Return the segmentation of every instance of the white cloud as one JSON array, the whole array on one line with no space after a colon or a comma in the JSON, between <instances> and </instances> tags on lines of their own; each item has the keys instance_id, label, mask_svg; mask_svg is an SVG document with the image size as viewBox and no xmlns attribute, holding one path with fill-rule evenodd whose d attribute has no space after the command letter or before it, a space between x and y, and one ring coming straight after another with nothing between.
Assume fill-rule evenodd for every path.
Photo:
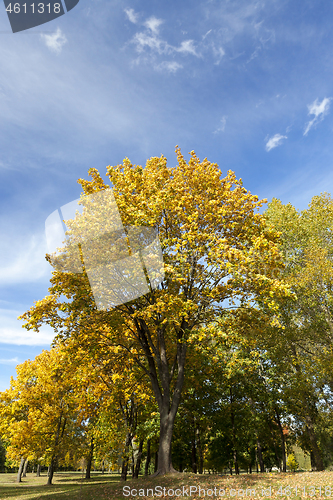
<instances>
[{"instance_id":1,"label":"white cloud","mask_svg":"<svg viewBox=\"0 0 333 500\"><path fill-rule=\"evenodd\" d=\"M45 255L47 251L45 237L43 236L26 238L16 239L14 235L5 235L1 243L0 254L0 286L16 283L22 283L35 282L43 278L47 277L50 272L51 266L45 261Z\"/></svg>"},{"instance_id":2,"label":"white cloud","mask_svg":"<svg viewBox=\"0 0 333 500\"><path fill-rule=\"evenodd\" d=\"M168 52L168 45L163 41L159 38L153 35L153 36L146 33L141 32L134 35L133 42L135 43L137 52L142 53L146 47L150 48L152 51L156 51L160 54Z\"/></svg>"},{"instance_id":3,"label":"white cloud","mask_svg":"<svg viewBox=\"0 0 333 500\"><path fill-rule=\"evenodd\" d=\"M132 42L136 47L136 51L140 54L144 52L147 48L156 53L160 55L165 54L171 54L177 52L187 55L190 54L199 57L199 55L196 51L193 40L184 40L178 48L168 44L168 42L159 37L156 30L149 29L145 32L139 32L134 35ZM177 70L183 66L177 63ZM174 62L171 67L175 68L176 66ZM155 65L155 68L157 68L161 65ZM163 67L164 63L161 63Z\"/></svg>"},{"instance_id":4,"label":"white cloud","mask_svg":"<svg viewBox=\"0 0 333 500\"><path fill-rule=\"evenodd\" d=\"M270 151L270 150L279 146L280 146L283 140L283 139L287 139L287 136L284 136L280 134L276 134L268 140L266 144L266 151Z\"/></svg>"},{"instance_id":5,"label":"white cloud","mask_svg":"<svg viewBox=\"0 0 333 500\"><path fill-rule=\"evenodd\" d=\"M9 359L0 359L0 364L15 364L15 365L19 363L19 361L17 357Z\"/></svg>"},{"instance_id":6,"label":"white cloud","mask_svg":"<svg viewBox=\"0 0 333 500\"><path fill-rule=\"evenodd\" d=\"M67 38L66 37L62 32L60 28L58 28L55 33L51 34L52 35L41 34L42 39L44 40L47 47L52 51L59 54L61 52L63 45L67 42Z\"/></svg>"},{"instance_id":7,"label":"white cloud","mask_svg":"<svg viewBox=\"0 0 333 500\"><path fill-rule=\"evenodd\" d=\"M313 115L315 117L306 124L305 130L303 136L307 135L311 128L321 122L324 118L324 116L328 114L330 105L331 97L326 97L319 103L317 98L312 104L308 105L309 115Z\"/></svg>"},{"instance_id":8,"label":"white cloud","mask_svg":"<svg viewBox=\"0 0 333 500\"><path fill-rule=\"evenodd\" d=\"M141 55L135 60L135 64L145 63L149 63L153 65L154 69L159 70L166 70L170 72L177 72L183 65L175 61L171 62L167 62L163 61L159 63L156 59L156 55L169 55L173 54L192 55L197 57L201 57L200 53L197 50L196 45L194 40L190 39L182 41L178 47L170 44L159 35L159 27L164 21L153 16L152 16L143 23L146 29L143 31L138 31L129 43L134 44L136 51ZM224 55L224 51L222 48L216 49L214 47L214 55L220 59ZM146 56L142 57L145 52Z\"/></svg>"},{"instance_id":9,"label":"white cloud","mask_svg":"<svg viewBox=\"0 0 333 500\"><path fill-rule=\"evenodd\" d=\"M212 29L211 29L204 34L206 35L203 35L202 40L206 40L205 39L212 31Z\"/></svg>"},{"instance_id":10,"label":"white cloud","mask_svg":"<svg viewBox=\"0 0 333 500\"><path fill-rule=\"evenodd\" d=\"M224 57L225 53L224 49L221 47L216 48L214 45L212 47L213 53L216 59L215 63L213 64L218 65L223 57Z\"/></svg>"},{"instance_id":11,"label":"white cloud","mask_svg":"<svg viewBox=\"0 0 333 500\"><path fill-rule=\"evenodd\" d=\"M183 67L183 66L175 61L165 61L155 67L158 71L166 71L170 73L175 73L180 69Z\"/></svg>"},{"instance_id":12,"label":"white cloud","mask_svg":"<svg viewBox=\"0 0 333 500\"><path fill-rule=\"evenodd\" d=\"M198 56L198 55L195 49L193 40L186 40L181 43L180 47L175 49L178 52L183 53L187 53L192 54L196 56Z\"/></svg>"},{"instance_id":13,"label":"white cloud","mask_svg":"<svg viewBox=\"0 0 333 500\"><path fill-rule=\"evenodd\" d=\"M145 21L144 25L154 34L158 34L159 30L159 26L163 23L163 19L159 19L154 16L153 16L151 17Z\"/></svg>"},{"instance_id":14,"label":"white cloud","mask_svg":"<svg viewBox=\"0 0 333 500\"><path fill-rule=\"evenodd\" d=\"M50 345L55 335L54 331L50 327L46 325L41 328L39 332L36 332L32 330L28 331L22 327L22 322L16 318L24 312L24 310L2 309L0 307L0 343L20 345L42 346ZM0 360L0 362L4 362L6 360Z\"/></svg>"},{"instance_id":15,"label":"white cloud","mask_svg":"<svg viewBox=\"0 0 333 500\"><path fill-rule=\"evenodd\" d=\"M124 9L125 12L130 22L133 22L131 23L136 24L138 21L139 14L135 13L134 9L130 8L131 9Z\"/></svg>"},{"instance_id":16,"label":"white cloud","mask_svg":"<svg viewBox=\"0 0 333 500\"><path fill-rule=\"evenodd\" d=\"M214 134L218 134L218 133L226 131L225 130L226 122L226 118L228 117L224 116L223 116L220 122L220 126L214 131Z\"/></svg>"},{"instance_id":17,"label":"white cloud","mask_svg":"<svg viewBox=\"0 0 333 500\"><path fill-rule=\"evenodd\" d=\"M246 62L247 64L251 62L251 61L257 57L258 57L259 53L262 49L259 45L252 53L248 60Z\"/></svg>"},{"instance_id":18,"label":"white cloud","mask_svg":"<svg viewBox=\"0 0 333 500\"><path fill-rule=\"evenodd\" d=\"M3 343L17 345L44 346L49 346L55 337L55 333L51 330L49 331L43 328L38 332L32 331L28 331L24 329L14 328L4 328L0 327L0 343Z\"/></svg>"}]
</instances>

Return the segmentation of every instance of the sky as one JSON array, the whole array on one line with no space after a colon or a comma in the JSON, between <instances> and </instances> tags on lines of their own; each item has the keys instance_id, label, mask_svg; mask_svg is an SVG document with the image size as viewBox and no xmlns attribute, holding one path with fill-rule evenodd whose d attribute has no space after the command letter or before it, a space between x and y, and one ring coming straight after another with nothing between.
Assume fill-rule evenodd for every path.
<instances>
[{"instance_id":1,"label":"sky","mask_svg":"<svg viewBox=\"0 0 333 500\"><path fill-rule=\"evenodd\" d=\"M276 197L301 209L306 208L312 196L325 191L333 192L333 49L333 3L326 0L214 0L198 1L190 0L161 2L156 0L81 0L70 12L41 26L12 34L4 5L0 5L0 366L0 391L8 388L16 365L50 347L54 333L45 327L39 333L25 331L17 317L46 295L52 268L46 261L45 220L53 211L79 197L81 191L76 179L88 177L88 168L96 167L105 179L106 166L119 164L127 156L132 163L142 165L152 156L166 155L169 165L175 165L175 146L179 145L185 155L194 150L200 158L218 163L223 174L232 169L248 190L262 198Z\"/></svg>"}]
</instances>

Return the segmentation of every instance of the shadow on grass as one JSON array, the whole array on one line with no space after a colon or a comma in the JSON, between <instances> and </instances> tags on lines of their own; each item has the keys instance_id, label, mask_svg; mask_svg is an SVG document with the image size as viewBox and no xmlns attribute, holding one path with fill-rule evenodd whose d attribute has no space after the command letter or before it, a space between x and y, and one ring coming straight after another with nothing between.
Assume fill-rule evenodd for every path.
<instances>
[{"instance_id":1,"label":"shadow on grass","mask_svg":"<svg viewBox=\"0 0 333 500\"><path fill-rule=\"evenodd\" d=\"M98 476L91 476L90 480L85 478L86 477L79 476L81 477L76 477L70 476L72 477L60 478L58 475L56 479L57 483L75 482L77 484L84 483L88 484L95 483L114 483L119 482L119 477L105 476L102 475Z\"/></svg>"},{"instance_id":2,"label":"shadow on grass","mask_svg":"<svg viewBox=\"0 0 333 500\"><path fill-rule=\"evenodd\" d=\"M17 486L4 486L0 487L0 496L1 500L8 500L12 498L16 500L42 500L50 498L53 500L101 500L107 497L102 489L93 485L87 485L66 485L65 487L62 485L53 485L49 486L45 485L21 487Z\"/></svg>"},{"instance_id":3,"label":"shadow on grass","mask_svg":"<svg viewBox=\"0 0 333 500\"><path fill-rule=\"evenodd\" d=\"M119 483L119 478L114 476L95 475L90 480L81 477L83 475L75 474L60 474L54 475L54 483L50 486L46 485L47 476L37 478L32 476L24 478L20 484L15 483L15 475L9 476L2 476L0 483L0 500L45 500L49 499L56 500L107 500L117 492L117 487ZM42 479L43 483L35 484Z\"/></svg>"},{"instance_id":4,"label":"shadow on grass","mask_svg":"<svg viewBox=\"0 0 333 500\"><path fill-rule=\"evenodd\" d=\"M197 475L189 473L152 478L148 477L141 477L135 480L130 479L124 483L120 481L118 476L93 475L91 479L87 480L77 473L60 473L55 476L55 484L51 486L33 483L37 478L30 478L18 485L14 483L0 485L0 500L111 500L124 500L123 489L125 485L137 490L141 488L154 488L158 485L168 488L179 488L193 486L199 486L206 489L216 485L227 490L231 488L243 489L250 488L258 489L262 487L266 488L270 486L275 487L280 483L290 479L290 474L259 474L235 476Z\"/></svg>"},{"instance_id":5,"label":"shadow on grass","mask_svg":"<svg viewBox=\"0 0 333 500\"><path fill-rule=\"evenodd\" d=\"M60 494L65 489L61 486L53 485L51 487L46 485L39 485L35 486L27 485L22 484L22 486L19 485L15 486L0 486L0 496L1 500L13 498L18 499L29 499L46 498L52 495L52 498L54 498L54 494L58 489ZM79 487L77 486L71 489L79 489ZM65 493L69 492L70 488L68 488Z\"/></svg>"}]
</instances>

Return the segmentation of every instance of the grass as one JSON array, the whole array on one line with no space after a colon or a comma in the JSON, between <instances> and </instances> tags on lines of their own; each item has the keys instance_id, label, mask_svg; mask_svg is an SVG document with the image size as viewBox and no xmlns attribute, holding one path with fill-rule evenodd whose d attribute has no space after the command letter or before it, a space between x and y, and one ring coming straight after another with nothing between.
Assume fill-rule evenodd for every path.
<instances>
[{"instance_id":1,"label":"grass","mask_svg":"<svg viewBox=\"0 0 333 500\"><path fill-rule=\"evenodd\" d=\"M28 474L19 485L15 483L16 474L0 474L0 500L105 500L148 499L152 500L152 493L155 493L154 499L163 498L189 498L196 500L203 498L222 498L234 499L247 498L269 498L273 500L311 498L333 498L333 472L303 472L282 474L278 473L271 473L234 476L202 475L197 475L190 473L152 478L141 478L120 483L119 476L106 474L93 473L90 480L83 479L81 474L73 472L55 474L53 486L45 485L47 478L45 474L38 478L33 474ZM147 493L147 488L154 490ZM201 489L199 497L199 486ZM289 486L290 490L285 488Z\"/></svg>"}]
</instances>

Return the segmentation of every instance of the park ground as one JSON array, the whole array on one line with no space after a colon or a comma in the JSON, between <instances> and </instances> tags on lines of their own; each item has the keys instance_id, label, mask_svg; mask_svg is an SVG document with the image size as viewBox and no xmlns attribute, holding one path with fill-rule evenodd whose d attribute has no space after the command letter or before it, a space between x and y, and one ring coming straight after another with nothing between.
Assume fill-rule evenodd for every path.
<instances>
[{"instance_id":1,"label":"park ground","mask_svg":"<svg viewBox=\"0 0 333 500\"><path fill-rule=\"evenodd\" d=\"M54 474L54 485L50 486L45 485L47 479L46 474L36 478L34 474L27 474L20 484L15 484L16 474L0 474L0 500L100 500L153 499L189 498L196 500L203 498L226 498L230 499L251 498L281 499L292 498L333 498L333 472L328 470L323 472L269 473L261 474L243 474L239 476L199 475L189 473L151 478L142 478L121 482L118 475L93 473L91 480L85 480L80 473L71 472Z\"/></svg>"}]
</instances>

